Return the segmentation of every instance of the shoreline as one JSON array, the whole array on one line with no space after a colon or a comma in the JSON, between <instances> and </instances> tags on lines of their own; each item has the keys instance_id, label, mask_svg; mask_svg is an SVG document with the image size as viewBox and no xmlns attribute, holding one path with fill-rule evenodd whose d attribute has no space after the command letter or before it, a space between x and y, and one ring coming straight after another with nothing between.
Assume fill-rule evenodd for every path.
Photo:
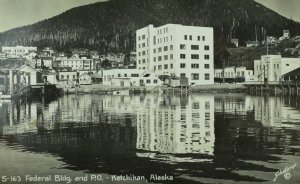
<instances>
[{"instance_id":1,"label":"shoreline","mask_svg":"<svg viewBox=\"0 0 300 184\"><path fill-rule=\"evenodd\" d=\"M122 87L99 85L82 85L79 87L69 88L57 87L61 89L62 89L64 93L71 94L80 93L78 94L83 94L100 93L98 94L112 93L118 91L129 91L132 93L164 93L186 93L186 91L185 90L181 91L180 88L174 88L162 86L152 87ZM191 86L188 91L189 93L202 92L245 92L248 88L242 84L213 84L211 85Z\"/></svg>"}]
</instances>

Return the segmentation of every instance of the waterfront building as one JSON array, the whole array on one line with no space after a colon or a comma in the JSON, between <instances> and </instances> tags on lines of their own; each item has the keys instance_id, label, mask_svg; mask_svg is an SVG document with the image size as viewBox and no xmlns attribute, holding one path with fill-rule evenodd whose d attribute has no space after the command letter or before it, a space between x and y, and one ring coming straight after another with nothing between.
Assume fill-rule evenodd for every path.
<instances>
[{"instance_id":1,"label":"waterfront building","mask_svg":"<svg viewBox=\"0 0 300 184\"><path fill-rule=\"evenodd\" d=\"M80 58L70 58L68 59L62 59L61 62L61 66L64 67L71 67L73 71L74 70L85 70L89 71L91 70L95 70L95 68L96 68L93 60L92 59Z\"/></svg>"},{"instance_id":2,"label":"waterfront building","mask_svg":"<svg viewBox=\"0 0 300 184\"><path fill-rule=\"evenodd\" d=\"M70 88L74 87L77 83L78 79L78 76L76 71L66 71L62 70L64 71L58 71L59 83L61 85L66 88Z\"/></svg>"},{"instance_id":3,"label":"waterfront building","mask_svg":"<svg viewBox=\"0 0 300 184\"><path fill-rule=\"evenodd\" d=\"M253 71L254 70L247 70L246 67L227 67L223 69L217 69L213 70L215 71L214 77L215 75L215 82L223 82L223 76L225 80L225 83L238 83L250 81L254 80Z\"/></svg>"},{"instance_id":4,"label":"waterfront building","mask_svg":"<svg viewBox=\"0 0 300 184\"><path fill-rule=\"evenodd\" d=\"M187 77L189 80L189 84L201 85L214 83L214 62L213 32L213 28L205 27L186 26L174 24L169 24L159 27L154 27L151 25L136 31L136 39L137 69L154 72L156 75L161 76L170 75L168 76Z\"/></svg>"},{"instance_id":5,"label":"waterfront building","mask_svg":"<svg viewBox=\"0 0 300 184\"><path fill-rule=\"evenodd\" d=\"M20 73L22 73L24 74L22 78L21 76L21 83L25 84L23 85L28 85L32 86L37 85L43 83L42 74L42 73L37 70L36 69L26 65L24 65L18 69L16 70ZM17 81L16 79L15 81Z\"/></svg>"},{"instance_id":6,"label":"waterfront building","mask_svg":"<svg viewBox=\"0 0 300 184\"><path fill-rule=\"evenodd\" d=\"M53 71L42 71L42 74L43 82L49 84L58 84L57 75L57 73Z\"/></svg>"},{"instance_id":7,"label":"waterfront building","mask_svg":"<svg viewBox=\"0 0 300 184\"><path fill-rule=\"evenodd\" d=\"M268 82L272 83L273 82L278 83L278 82L283 80L283 75L284 75L300 67L300 58L284 58L280 56L282 55L263 55L260 60L255 60L254 63L254 75L255 81L262 82Z\"/></svg>"},{"instance_id":8,"label":"waterfront building","mask_svg":"<svg viewBox=\"0 0 300 184\"><path fill-rule=\"evenodd\" d=\"M9 57L15 58L15 57L17 58L25 56L27 53L32 52L37 52L37 47L31 47L21 46L18 46L14 47L2 47L2 52L3 52L9 55Z\"/></svg>"},{"instance_id":9,"label":"waterfront building","mask_svg":"<svg viewBox=\"0 0 300 184\"><path fill-rule=\"evenodd\" d=\"M82 85L91 85L92 83L92 77L90 73L85 73L79 76L79 84Z\"/></svg>"},{"instance_id":10,"label":"waterfront building","mask_svg":"<svg viewBox=\"0 0 300 184\"><path fill-rule=\"evenodd\" d=\"M103 84L105 85L120 86L147 86L151 87L158 86L162 85L162 81L153 73L149 72L146 72L142 70L134 69L113 69L111 70L106 70L102 71L103 80Z\"/></svg>"}]
</instances>

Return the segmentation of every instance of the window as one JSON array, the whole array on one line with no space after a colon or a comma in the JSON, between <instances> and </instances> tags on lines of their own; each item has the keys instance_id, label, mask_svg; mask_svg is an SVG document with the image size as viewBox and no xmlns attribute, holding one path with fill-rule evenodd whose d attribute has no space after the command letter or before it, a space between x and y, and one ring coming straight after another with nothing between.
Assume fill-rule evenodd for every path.
<instances>
[{"instance_id":1,"label":"window","mask_svg":"<svg viewBox=\"0 0 300 184\"><path fill-rule=\"evenodd\" d=\"M158 81L159 80L155 79L154 78L153 83L157 84L155 83L158 83Z\"/></svg>"},{"instance_id":2,"label":"window","mask_svg":"<svg viewBox=\"0 0 300 184\"><path fill-rule=\"evenodd\" d=\"M286 64L286 66L289 66L289 64Z\"/></svg>"},{"instance_id":3,"label":"window","mask_svg":"<svg viewBox=\"0 0 300 184\"><path fill-rule=\"evenodd\" d=\"M191 75L191 79L194 80L199 80L199 73L192 73Z\"/></svg>"},{"instance_id":4,"label":"window","mask_svg":"<svg viewBox=\"0 0 300 184\"><path fill-rule=\"evenodd\" d=\"M156 36L154 36L153 39L153 44L156 45Z\"/></svg>"},{"instance_id":5,"label":"window","mask_svg":"<svg viewBox=\"0 0 300 184\"><path fill-rule=\"evenodd\" d=\"M64 79L64 75L61 75L61 79Z\"/></svg>"},{"instance_id":6,"label":"window","mask_svg":"<svg viewBox=\"0 0 300 184\"><path fill-rule=\"evenodd\" d=\"M205 73L205 80L209 80L210 77L208 73Z\"/></svg>"},{"instance_id":7,"label":"window","mask_svg":"<svg viewBox=\"0 0 300 184\"><path fill-rule=\"evenodd\" d=\"M121 77L121 74L118 74L118 77Z\"/></svg>"},{"instance_id":8,"label":"window","mask_svg":"<svg viewBox=\"0 0 300 184\"><path fill-rule=\"evenodd\" d=\"M164 51L168 51L168 46L164 46Z\"/></svg>"},{"instance_id":9,"label":"window","mask_svg":"<svg viewBox=\"0 0 300 184\"><path fill-rule=\"evenodd\" d=\"M141 48L141 46L142 45L138 44L138 48Z\"/></svg>"},{"instance_id":10,"label":"window","mask_svg":"<svg viewBox=\"0 0 300 184\"><path fill-rule=\"evenodd\" d=\"M154 72L156 70L156 66L154 66Z\"/></svg>"},{"instance_id":11,"label":"window","mask_svg":"<svg viewBox=\"0 0 300 184\"><path fill-rule=\"evenodd\" d=\"M148 83L151 83L151 81L152 80L148 79L147 78L146 83L150 84Z\"/></svg>"},{"instance_id":12,"label":"window","mask_svg":"<svg viewBox=\"0 0 300 184\"><path fill-rule=\"evenodd\" d=\"M142 39L140 38L142 37L138 36L138 40Z\"/></svg>"},{"instance_id":13,"label":"window","mask_svg":"<svg viewBox=\"0 0 300 184\"><path fill-rule=\"evenodd\" d=\"M142 39L145 39L145 35L142 35Z\"/></svg>"},{"instance_id":14,"label":"window","mask_svg":"<svg viewBox=\"0 0 300 184\"><path fill-rule=\"evenodd\" d=\"M158 61L162 61L162 56L158 56Z\"/></svg>"},{"instance_id":15,"label":"window","mask_svg":"<svg viewBox=\"0 0 300 184\"><path fill-rule=\"evenodd\" d=\"M170 50L173 50L173 45L170 45Z\"/></svg>"},{"instance_id":16,"label":"window","mask_svg":"<svg viewBox=\"0 0 300 184\"><path fill-rule=\"evenodd\" d=\"M200 41L202 41L200 39L202 38L199 36L197 37L199 42Z\"/></svg>"},{"instance_id":17,"label":"window","mask_svg":"<svg viewBox=\"0 0 300 184\"><path fill-rule=\"evenodd\" d=\"M185 50L186 48L185 44L180 44L180 49Z\"/></svg>"},{"instance_id":18,"label":"window","mask_svg":"<svg viewBox=\"0 0 300 184\"><path fill-rule=\"evenodd\" d=\"M131 74L131 77L139 77L139 74Z\"/></svg>"},{"instance_id":19,"label":"window","mask_svg":"<svg viewBox=\"0 0 300 184\"><path fill-rule=\"evenodd\" d=\"M199 45L191 45L191 50L199 50Z\"/></svg>"},{"instance_id":20,"label":"window","mask_svg":"<svg viewBox=\"0 0 300 184\"><path fill-rule=\"evenodd\" d=\"M170 54L170 60L174 59L173 58L173 54Z\"/></svg>"},{"instance_id":21,"label":"window","mask_svg":"<svg viewBox=\"0 0 300 184\"><path fill-rule=\"evenodd\" d=\"M202 41L205 41L205 36L202 36Z\"/></svg>"},{"instance_id":22,"label":"window","mask_svg":"<svg viewBox=\"0 0 300 184\"><path fill-rule=\"evenodd\" d=\"M209 55L205 55L204 57L205 59L209 59Z\"/></svg>"},{"instance_id":23,"label":"window","mask_svg":"<svg viewBox=\"0 0 300 184\"><path fill-rule=\"evenodd\" d=\"M144 48L145 47L145 43L142 43L142 47Z\"/></svg>"},{"instance_id":24,"label":"window","mask_svg":"<svg viewBox=\"0 0 300 184\"><path fill-rule=\"evenodd\" d=\"M204 50L209 50L209 46L207 45L205 45L204 48Z\"/></svg>"},{"instance_id":25,"label":"window","mask_svg":"<svg viewBox=\"0 0 300 184\"><path fill-rule=\"evenodd\" d=\"M173 64L170 64L170 68L172 69L173 68Z\"/></svg>"},{"instance_id":26,"label":"window","mask_svg":"<svg viewBox=\"0 0 300 184\"><path fill-rule=\"evenodd\" d=\"M187 40L187 35L184 35L184 40Z\"/></svg>"},{"instance_id":27,"label":"window","mask_svg":"<svg viewBox=\"0 0 300 184\"><path fill-rule=\"evenodd\" d=\"M143 57L146 53L145 51L142 51L142 52Z\"/></svg>"},{"instance_id":28,"label":"window","mask_svg":"<svg viewBox=\"0 0 300 184\"><path fill-rule=\"evenodd\" d=\"M242 71L241 74L242 77L244 77L244 71Z\"/></svg>"},{"instance_id":29,"label":"window","mask_svg":"<svg viewBox=\"0 0 300 184\"><path fill-rule=\"evenodd\" d=\"M199 59L199 55L197 54L192 54L191 57L191 59Z\"/></svg>"},{"instance_id":30,"label":"window","mask_svg":"<svg viewBox=\"0 0 300 184\"><path fill-rule=\"evenodd\" d=\"M156 53L156 49L153 49L153 53Z\"/></svg>"},{"instance_id":31,"label":"window","mask_svg":"<svg viewBox=\"0 0 300 184\"><path fill-rule=\"evenodd\" d=\"M164 60L168 60L168 55L164 55Z\"/></svg>"},{"instance_id":32,"label":"window","mask_svg":"<svg viewBox=\"0 0 300 184\"><path fill-rule=\"evenodd\" d=\"M181 63L180 66L180 68L185 68L186 67L185 63Z\"/></svg>"},{"instance_id":33,"label":"window","mask_svg":"<svg viewBox=\"0 0 300 184\"><path fill-rule=\"evenodd\" d=\"M191 68L199 68L199 64L191 64Z\"/></svg>"},{"instance_id":34,"label":"window","mask_svg":"<svg viewBox=\"0 0 300 184\"><path fill-rule=\"evenodd\" d=\"M185 77L187 75L185 73L181 73L180 76L181 77Z\"/></svg>"},{"instance_id":35,"label":"window","mask_svg":"<svg viewBox=\"0 0 300 184\"><path fill-rule=\"evenodd\" d=\"M141 52L139 52L139 56L141 56Z\"/></svg>"},{"instance_id":36,"label":"window","mask_svg":"<svg viewBox=\"0 0 300 184\"><path fill-rule=\"evenodd\" d=\"M190 35L189 38L189 40L192 40L192 35Z\"/></svg>"},{"instance_id":37,"label":"window","mask_svg":"<svg viewBox=\"0 0 300 184\"><path fill-rule=\"evenodd\" d=\"M185 59L185 57L186 59L185 54L180 54L180 58L183 59Z\"/></svg>"},{"instance_id":38,"label":"window","mask_svg":"<svg viewBox=\"0 0 300 184\"><path fill-rule=\"evenodd\" d=\"M75 79L75 75L73 75L73 79Z\"/></svg>"},{"instance_id":39,"label":"window","mask_svg":"<svg viewBox=\"0 0 300 184\"><path fill-rule=\"evenodd\" d=\"M153 61L156 62L156 57L155 58L154 56Z\"/></svg>"},{"instance_id":40,"label":"window","mask_svg":"<svg viewBox=\"0 0 300 184\"><path fill-rule=\"evenodd\" d=\"M205 69L209 69L209 64L205 64L204 67L205 65Z\"/></svg>"},{"instance_id":41,"label":"window","mask_svg":"<svg viewBox=\"0 0 300 184\"><path fill-rule=\"evenodd\" d=\"M168 69L168 65L166 63L164 66L164 69Z\"/></svg>"},{"instance_id":42,"label":"window","mask_svg":"<svg viewBox=\"0 0 300 184\"><path fill-rule=\"evenodd\" d=\"M145 63L146 60L144 59L143 58L142 63Z\"/></svg>"},{"instance_id":43,"label":"window","mask_svg":"<svg viewBox=\"0 0 300 184\"><path fill-rule=\"evenodd\" d=\"M162 65L158 65L158 70L161 70L162 69Z\"/></svg>"},{"instance_id":44,"label":"window","mask_svg":"<svg viewBox=\"0 0 300 184\"><path fill-rule=\"evenodd\" d=\"M158 52L162 52L162 48L160 48L162 47L158 48Z\"/></svg>"},{"instance_id":45,"label":"window","mask_svg":"<svg viewBox=\"0 0 300 184\"><path fill-rule=\"evenodd\" d=\"M137 61L140 63L138 64L141 64L141 60Z\"/></svg>"}]
</instances>

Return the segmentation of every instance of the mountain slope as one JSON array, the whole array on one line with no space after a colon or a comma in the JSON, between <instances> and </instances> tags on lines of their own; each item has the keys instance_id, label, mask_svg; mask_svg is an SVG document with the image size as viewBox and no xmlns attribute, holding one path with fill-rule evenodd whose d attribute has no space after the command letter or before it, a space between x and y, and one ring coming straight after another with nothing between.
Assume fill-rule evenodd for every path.
<instances>
[{"instance_id":1,"label":"mountain slope","mask_svg":"<svg viewBox=\"0 0 300 184\"><path fill-rule=\"evenodd\" d=\"M257 3L253 0L152 0L111 0L107 2L97 3L80 7L74 8L59 15L32 25L16 28L0 34L0 45L31 45L44 46L51 45L60 50L64 48L85 47L99 50L104 52L109 51L129 51L134 48L135 30L150 24L158 26L168 23L175 23L187 25L204 26L213 26L215 31L216 39L229 40L232 38L239 38L242 43L248 40L253 40L257 37L261 41L265 35L272 35L277 36L281 35L283 29L289 29L292 34L300 34L300 24L281 16L273 11Z\"/></svg>"}]
</instances>

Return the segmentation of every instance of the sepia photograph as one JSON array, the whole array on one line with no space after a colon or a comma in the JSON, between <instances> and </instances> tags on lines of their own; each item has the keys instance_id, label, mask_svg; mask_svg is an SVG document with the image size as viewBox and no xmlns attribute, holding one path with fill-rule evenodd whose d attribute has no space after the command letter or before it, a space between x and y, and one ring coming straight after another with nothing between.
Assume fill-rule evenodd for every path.
<instances>
[{"instance_id":1,"label":"sepia photograph","mask_svg":"<svg viewBox=\"0 0 300 184\"><path fill-rule=\"evenodd\" d=\"M0 184L196 184L300 184L300 123L300 0L0 0Z\"/></svg>"}]
</instances>

